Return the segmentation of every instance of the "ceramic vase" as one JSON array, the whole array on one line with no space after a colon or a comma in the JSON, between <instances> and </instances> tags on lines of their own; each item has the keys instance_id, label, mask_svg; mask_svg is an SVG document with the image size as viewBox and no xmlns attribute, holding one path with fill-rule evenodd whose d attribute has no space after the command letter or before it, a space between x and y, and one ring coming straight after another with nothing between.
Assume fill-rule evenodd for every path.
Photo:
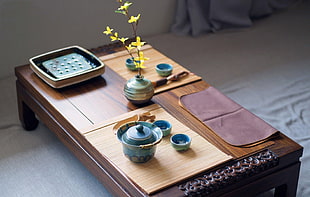
<instances>
[{"instance_id":1,"label":"ceramic vase","mask_svg":"<svg viewBox=\"0 0 310 197\"><path fill-rule=\"evenodd\" d=\"M138 105L144 104L150 101L154 94L154 88L150 80L149 80L145 78L141 75L136 75L136 76L128 80L124 87L124 94L127 99L132 103Z\"/></svg>"}]
</instances>

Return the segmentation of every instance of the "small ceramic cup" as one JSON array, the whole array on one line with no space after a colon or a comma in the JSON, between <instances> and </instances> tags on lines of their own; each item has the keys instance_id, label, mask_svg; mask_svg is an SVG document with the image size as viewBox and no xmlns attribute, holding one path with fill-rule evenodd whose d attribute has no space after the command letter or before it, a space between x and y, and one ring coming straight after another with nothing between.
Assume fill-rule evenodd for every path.
<instances>
[{"instance_id":1,"label":"small ceramic cup","mask_svg":"<svg viewBox=\"0 0 310 197\"><path fill-rule=\"evenodd\" d=\"M184 151L188 149L189 149L189 148L191 144L191 137L185 134L175 134L171 136L170 141L173 148L178 151Z\"/></svg>"},{"instance_id":2,"label":"small ceramic cup","mask_svg":"<svg viewBox=\"0 0 310 197\"><path fill-rule=\"evenodd\" d=\"M166 136L170 134L171 132L172 126L170 122L165 120L158 120L154 122L153 123L153 124L160 128L163 134L163 136Z\"/></svg>"},{"instance_id":3,"label":"small ceramic cup","mask_svg":"<svg viewBox=\"0 0 310 197\"><path fill-rule=\"evenodd\" d=\"M172 73L173 67L171 64L163 63L156 65L156 71L160 76L165 77L169 76Z\"/></svg>"},{"instance_id":4,"label":"small ceramic cup","mask_svg":"<svg viewBox=\"0 0 310 197\"><path fill-rule=\"evenodd\" d=\"M139 70L136 68L136 64L135 66L134 62L132 58L127 58L125 64L126 62L126 67L130 70L134 71Z\"/></svg>"}]
</instances>

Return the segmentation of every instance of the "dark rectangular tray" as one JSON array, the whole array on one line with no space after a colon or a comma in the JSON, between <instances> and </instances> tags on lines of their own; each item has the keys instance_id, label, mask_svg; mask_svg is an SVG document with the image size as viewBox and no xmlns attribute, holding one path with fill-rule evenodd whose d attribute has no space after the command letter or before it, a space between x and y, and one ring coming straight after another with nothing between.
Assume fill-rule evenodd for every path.
<instances>
[{"instance_id":1,"label":"dark rectangular tray","mask_svg":"<svg viewBox=\"0 0 310 197\"><path fill-rule=\"evenodd\" d=\"M68 47L56 50L39 55L29 59L31 65L31 69L43 80L51 86L55 88L59 88L81 82L100 75L104 73L105 66L97 57L85 49L81 47L77 46Z\"/></svg>"}]
</instances>

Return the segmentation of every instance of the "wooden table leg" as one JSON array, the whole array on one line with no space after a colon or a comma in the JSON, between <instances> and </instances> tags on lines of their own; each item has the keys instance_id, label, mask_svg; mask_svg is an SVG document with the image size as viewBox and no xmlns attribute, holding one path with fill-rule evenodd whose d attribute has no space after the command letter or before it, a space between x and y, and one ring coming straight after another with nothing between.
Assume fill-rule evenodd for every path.
<instances>
[{"instance_id":1,"label":"wooden table leg","mask_svg":"<svg viewBox=\"0 0 310 197\"><path fill-rule=\"evenodd\" d=\"M17 96L18 108L19 118L22 125L25 130L29 131L33 130L37 128L39 122L31 108L26 104L23 98L23 93L24 91L22 90L23 88L17 80L16 84Z\"/></svg>"},{"instance_id":2,"label":"wooden table leg","mask_svg":"<svg viewBox=\"0 0 310 197\"><path fill-rule=\"evenodd\" d=\"M277 197L295 197L296 195L297 188L299 175L300 171L300 162L298 162L298 163L290 167L286 170L287 175L285 179L287 179L286 180L285 184L280 185L277 187L275 187L275 192L274 196Z\"/></svg>"}]
</instances>

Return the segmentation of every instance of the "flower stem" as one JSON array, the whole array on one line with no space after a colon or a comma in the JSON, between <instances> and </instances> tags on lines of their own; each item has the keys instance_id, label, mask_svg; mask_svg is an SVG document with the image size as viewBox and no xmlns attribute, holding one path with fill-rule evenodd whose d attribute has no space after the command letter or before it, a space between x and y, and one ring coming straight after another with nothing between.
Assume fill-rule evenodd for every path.
<instances>
[{"instance_id":1,"label":"flower stem","mask_svg":"<svg viewBox=\"0 0 310 197\"><path fill-rule=\"evenodd\" d=\"M133 32L133 37L134 37L136 41L137 39L137 35L138 21L136 22L131 23L131 25ZM134 57L131 51L127 49L125 42L123 42L123 44L128 53L131 57L133 60L134 58ZM139 61L138 64L138 75L141 76L141 61ZM128 20L130 20L130 16L128 10L126 10L128 9L124 10L124 15L126 15ZM124 5L124 2L121 0L116 0L119 2L120 6L120 7ZM137 47L137 54L140 59L141 59L140 52L140 51Z\"/></svg>"}]
</instances>

